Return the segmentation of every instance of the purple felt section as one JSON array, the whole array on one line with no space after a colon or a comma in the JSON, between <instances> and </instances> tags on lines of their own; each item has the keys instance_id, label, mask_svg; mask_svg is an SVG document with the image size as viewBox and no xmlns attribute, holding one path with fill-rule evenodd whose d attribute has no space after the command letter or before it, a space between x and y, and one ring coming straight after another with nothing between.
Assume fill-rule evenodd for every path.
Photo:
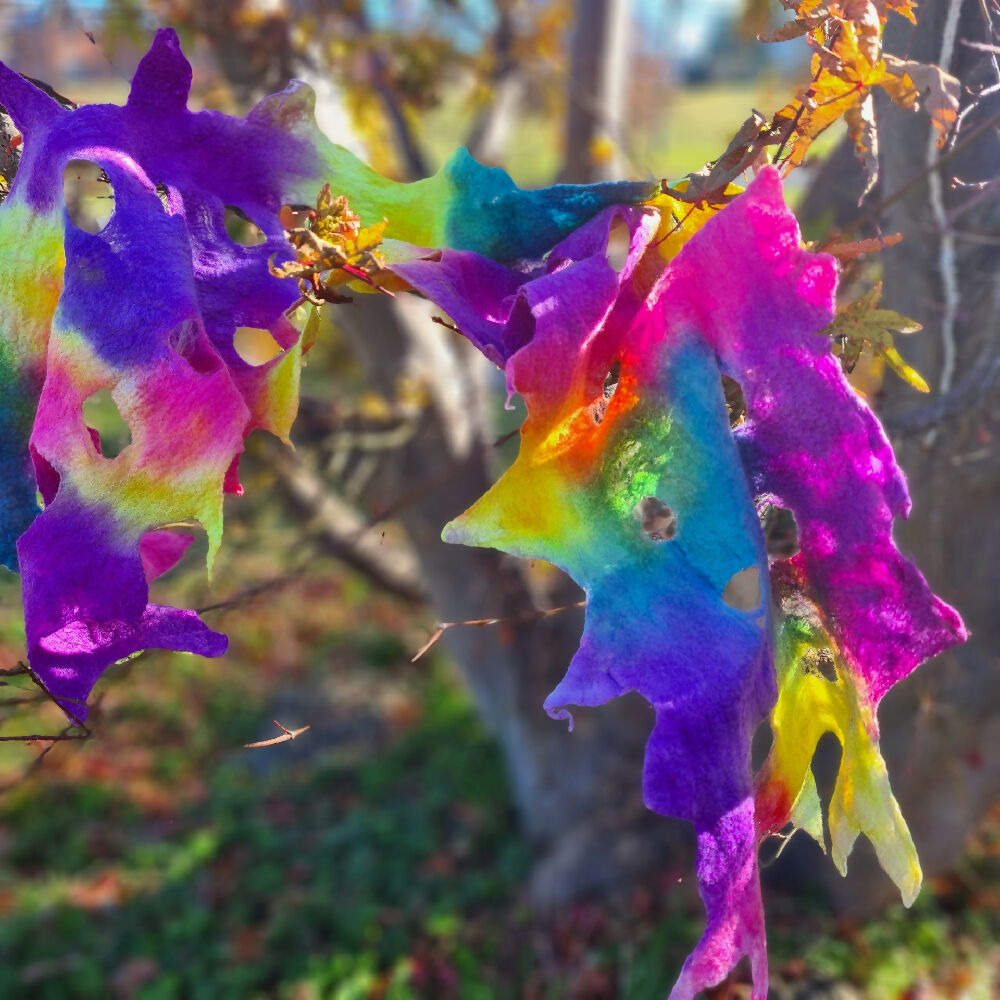
<instances>
[{"instance_id":1,"label":"purple felt section","mask_svg":"<svg viewBox=\"0 0 1000 1000\"><path fill-rule=\"evenodd\" d=\"M84 504L64 490L18 541L20 563L33 569L22 577L29 660L36 673L74 719L86 719L86 700L94 684L108 664L146 648L164 648L217 657L226 651L227 638L207 628L194 612L145 603L146 579L137 539L122 538L112 511ZM71 599L55 604L51 598L53 587Z\"/></svg>"},{"instance_id":2,"label":"purple felt section","mask_svg":"<svg viewBox=\"0 0 1000 1000\"><path fill-rule=\"evenodd\" d=\"M898 551L892 537L892 520L910 511L905 481L877 419L843 374L827 338L815 335L830 318L836 274L834 260L802 251L797 224L784 206L777 172L765 170L744 195L706 224L703 234L687 245L663 280L687 290L678 307L698 327L709 331L723 371L741 383L748 407L747 420L737 431L748 475L757 497L790 509L797 521L800 551L793 560L804 572L835 636L873 703L926 659L967 638L958 613L934 595L915 565ZM766 308L746 308L749 301L768 303Z\"/></svg>"}]
</instances>

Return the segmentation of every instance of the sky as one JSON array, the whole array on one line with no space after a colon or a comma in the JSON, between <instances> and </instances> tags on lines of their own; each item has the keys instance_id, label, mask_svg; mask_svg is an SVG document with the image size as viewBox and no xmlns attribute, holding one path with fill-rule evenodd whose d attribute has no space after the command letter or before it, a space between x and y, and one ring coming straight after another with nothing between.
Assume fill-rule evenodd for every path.
<instances>
[{"instance_id":1,"label":"sky","mask_svg":"<svg viewBox=\"0 0 1000 1000\"><path fill-rule=\"evenodd\" d=\"M732 16L740 9L742 0L614 0L631 3L639 26L638 37L655 39L661 44L668 45L675 56L681 53L681 59L697 59L711 40L714 30L720 21ZM423 20L431 0L366 0L372 23L378 26L397 24L403 19ZM476 45L477 35L462 25L470 23L479 31L488 30L490 5L489 0L464 0L467 17L452 22L457 35L468 34L470 45ZM0 9L36 11L45 6L47 0L0 0ZM90 12L101 10L106 0L67 0L70 7ZM275 0L257 0L265 7Z\"/></svg>"}]
</instances>

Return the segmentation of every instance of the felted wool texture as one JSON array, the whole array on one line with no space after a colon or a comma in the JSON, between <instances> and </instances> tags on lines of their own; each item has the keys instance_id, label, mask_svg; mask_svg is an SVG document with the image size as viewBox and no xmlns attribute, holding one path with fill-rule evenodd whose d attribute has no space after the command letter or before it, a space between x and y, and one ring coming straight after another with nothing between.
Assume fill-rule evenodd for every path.
<instances>
[{"instance_id":1,"label":"felted wool texture","mask_svg":"<svg viewBox=\"0 0 1000 1000\"><path fill-rule=\"evenodd\" d=\"M176 563L191 537L161 526L193 520L209 535L209 567L221 543L223 492L239 493L238 460L247 434L260 427L287 441L297 408L301 356L315 332L315 317L288 316L299 295L295 282L274 277L269 266L293 258L279 216L283 204L312 204L327 181L372 223L390 215L393 256L412 257L418 252L401 238L433 248L474 249L506 259L539 258L559 240L611 203L648 197L656 185L625 183L520 191L504 172L483 167L462 150L436 177L407 186L382 178L320 133L312 120L313 94L299 82L259 103L244 119L186 108L192 73L173 30L163 29L140 64L125 107L104 104L68 111L12 70L0 65L0 98L24 136L23 155L9 196L0 209L0 381L6 393L0 415L0 468L6 486L0 498L0 560L22 574L29 661L39 677L76 720L85 718L87 694L108 664L140 649L160 646L211 655L225 651L225 638L209 630L193 612L150 605L148 583ZM108 175L115 213L100 233L89 234L74 227L62 204L64 165L77 157L98 163ZM131 444L113 459L101 454L99 437L83 422L82 405L91 394L108 389L131 433ZM242 326L268 330L283 352L267 364L251 365L236 352L233 334ZM225 208L236 208L258 226L265 240L257 246L237 246L226 233Z\"/></svg>"},{"instance_id":2,"label":"felted wool texture","mask_svg":"<svg viewBox=\"0 0 1000 1000\"><path fill-rule=\"evenodd\" d=\"M833 317L837 273L834 259L805 251L775 170L766 169L726 208L678 233L662 195L641 208L610 208L554 248L544 261L503 268L471 252L443 254L399 265L396 272L449 313L464 334L506 372L509 391L523 395L528 410L517 461L483 498L444 529L444 538L553 561L588 592L586 623L579 651L544 706L556 717L568 717L571 705L597 705L627 691L638 690L656 710L642 784L650 808L692 821L699 837L698 878L707 913L706 932L682 971L672 996L685 999L722 980L743 954L751 957L755 998L766 995L766 962L756 857L759 840L791 821L822 838L822 818L809 763L820 735L834 731L846 747L830 813L834 859L842 871L857 834L865 831L908 903L919 885L919 866L878 752L875 710L880 695L919 663L965 637L959 615L938 599L891 539L892 518L909 512L904 480L876 418L845 379L828 339L817 335ZM800 550L791 560L766 561L758 514L769 503L789 508L797 520ZM748 759L753 732L769 712L775 740L770 759L753 784ZM742 572L757 571L761 601L743 610L724 599L728 582ZM720 381L724 374L740 383L747 415L731 430ZM675 519L670 538L645 531L641 511L651 497ZM607 260L609 237L616 224L626 226L630 248L619 272ZM837 662L837 677L817 677L816 657Z\"/></svg>"}]
</instances>

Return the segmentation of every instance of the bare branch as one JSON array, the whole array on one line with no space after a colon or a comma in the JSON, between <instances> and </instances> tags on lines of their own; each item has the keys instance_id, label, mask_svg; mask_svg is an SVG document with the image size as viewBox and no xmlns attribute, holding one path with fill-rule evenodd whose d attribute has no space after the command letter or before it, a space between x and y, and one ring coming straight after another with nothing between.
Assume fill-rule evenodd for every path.
<instances>
[{"instance_id":1,"label":"bare branch","mask_svg":"<svg viewBox=\"0 0 1000 1000\"><path fill-rule=\"evenodd\" d=\"M389 549L382 544L382 539L369 533L369 526L349 505L334 494L320 476L296 455L274 445L270 449L269 458L277 469L279 486L291 503L309 516L317 529L316 538L326 553L364 574L381 588L409 602L423 603L424 589L414 560L408 553L395 547Z\"/></svg>"},{"instance_id":2,"label":"bare branch","mask_svg":"<svg viewBox=\"0 0 1000 1000\"><path fill-rule=\"evenodd\" d=\"M474 626L478 627L502 624L520 624L541 619L570 610L587 606L586 599L578 602L549 609L544 609L511 616L470 620L455 622L440 622L428 640L411 659L410 663L415 663L436 644L447 629L463 626Z\"/></svg>"},{"instance_id":3,"label":"bare branch","mask_svg":"<svg viewBox=\"0 0 1000 1000\"><path fill-rule=\"evenodd\" d=\"M897 438L912 436L933 429L943 422L959 416L983 400L986 395L995 385L1000 374L1000 355L994 357L987 363L976 366L957 382L949 392L934 398L923 405L909 410L883 415L882 420L889 434Z\"/></svg>"},{"instance_id":4,"label":"bare branch","mask_svg":"<svg viewBox=\"0 0 1000 1000\"><path fill-rule=\"evenodd\" d=\"M307 725L301 728L294 730L290 730L285 727L275 719L271 720L278 728L282 730L283 735L267 740L252 743L244 744L244 748L261 748L275 745L292 740L311 728L311 726Z\"/></svg>"},{"instance_id":5,"label":"bare branch","mask_svg":"<svg viewBox=\"0 0 1000 1000\"><path fill-rule=\"evenodd\" d=\"M89 730L82 733L38 734L14 735L6 735L0 736L0 742L21 742L28 743L48 741L54 742L69 741L83 741L89 739L92 735Z\"/></svg>"}]
</instances>

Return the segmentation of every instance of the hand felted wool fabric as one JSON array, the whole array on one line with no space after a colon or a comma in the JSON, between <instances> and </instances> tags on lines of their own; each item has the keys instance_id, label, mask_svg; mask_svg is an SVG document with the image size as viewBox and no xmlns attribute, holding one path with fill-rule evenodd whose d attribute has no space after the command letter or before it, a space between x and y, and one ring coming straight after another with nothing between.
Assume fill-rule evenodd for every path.
<instances>
[{"instance_id":1,"label":"hand felted wool fabric","mask_svg":"<svg viewBox=\"0 0 1000 1000\"><path fill-rule=\"evenodd\" d=\"M127 105L66 109L1 65L0 98L25 136L25 152L10 195L0 208L0 431L0 557L22 573L29 659L39 677L77 720L94 683L108 664L148 646L219 655L226 643L191 611L149 603L149 582L177 562L191 539L162 526L193 519L205 526L211 560L221 540L223 492L239 490L236 463L247 433L261 427L286 440L296 410L300 359L309 339L287 318L299 290L271 273L268 262L292 257L278 214L283 204L310 204L325 181L370 225L387 218L387 237L412 244L394 271L449 312L469 339L502 368L529 408L517 461L488 494L445 529L445 538L547 559L565 568L589 593L586 625L578 653L544 706L555 718L636 689L655 709L642 784L650 808L691 821L698 834L698 880L707 911L706 932L682 971L673 995L685 999L722 979L743 955L750 956L756 999L766 995L766 955L757 864L758 841L789 821L822 838L822 818L809 763L822 732L834 731L845 747L830 812L834 859L842 868L858 832L866 832L908 901L919 886L920 870L878 752L877 703L889 688L928 657L965 638L962 623L892 543L892 519L909 511L905 483L876 419L847 383L820 330L832 315L836 277L833 260L804 252L775 170L764 170L747 191L719 213L698 210L689 226L674 225L655 184L631 182L526 192L460 151L436 176L409 185L383 179L317 132L309 89L297 84L263 101L244 119L186 109L191 72L172 31L163 31L140 64ZM62 168L75 157L100 163L114 192L115 215L97 235L76 229L61 206ZM83 402L108 388L131 432L131 445L107 458L83 418ZM797 518L800 552L769 566L757 511L764 504L782 505ZM235 352L233 333L242 325L268 329L283 350L272 362L251 366ZM266 238L258 247L236 246L224 231L227 204L252 218ZM750 773L749 740L770 711L772 754L754 781ZM723 374L741 384L746 417L733 429L720 382ZM608 262L609 239L623 228L630 242L623 264Z\"/></svg>"},{"instance_id":2,"label":"hand felted wool fabric","mask_svg":"<svg viewBox=\"0 0 1000 1000\"><path fill-rule=\"evenodd\" d=\"M179 560L191 537L156 529L173 522L196 520L207 530L210 565L221 541L223 491L239 492L237 461L247 434L260 427L286 440L296 411L303 337L286 315L298 298L297 287L270 274L268 261L293 257L278 215L284 204L312 203L325 180L369 214L391 217L390 235L441 247L472 248L510 258L540 253L607 204L648 197L653 185L628 183L521 192L503 172L482 167L463 151L437 177L410 186L383 179L320 134L312 120L313 94L300 83L261 102L245 119L186 108L192 73L172 30L160 31L136 72L126 106L96 105L67 110L9 68L0 66L0 99L24 136L24 153L9 196L0 208L0 372L6 392L0 415L0 471L6 484L0 504L0 559L22 575L29 660L37 675L73 717L83 719L87 695L106 666L143 648L162 647L219 656L226 648L226 638L208 629L194 612L149 604L148 583ZM96 235L76 228L62 206L63 168L78 157L102 166L114 197L114 216ZM83 419L83 402L102 388L109 390L131 433L131 445L109 458ZM255 366L241 359L233 344L240 325L268 330L283 350L273 361ZM266 239L258 246L237 246L225 232L224 207L233 205L257 224Z\"/></svg>"},{"instance_id":3,"label":"hand felted wool fabric","mask_svg":"<svg viewBox=\"0 0 1000 1000\"><path fill-rule=\"evenodd\" d=\"M827 339L816 336L833 314L836 274L833 259L804 252L775 170L764 169L747 191L664 257L656 221L634 209L617 210L632 237L626 265L616 273L605 255L614 212L599 216L553 250L542 265L508 270L470 254L447 253L395 270L449 313L469 339L506 370L509 389L523 394L528 410L517 461L485 497L445 529L445 538L550 560L567 570L589 594L581 648L545 708L562 717L568 705L594 705L635 689L656 709L642 786L650 808L692 821L699 835L698 880L708 915L706 931L671 994L679 1000L721 981L743 955L750 955L756 998L767 995L767 974L756 857L758 841L791 820L815 833L819 806L808 765L818 738L828 729L840 735L846 749L831 814L835 859L842 868L858 831L867 832L909 903L920 880L908 834L890 792L877 746L876 699L923 660L965 638L963 625L891 542L891 519L909 511L905 484L876 418L847 383ZM785 505L798 519L800 552L790 560L767 565L756 508L766 504ZM773 754L753 787L749 758L751 735L772 707ZM720 376L737 380L746 400L746 418L731 432ZM829 647L843 673L832 681L815 678L810 659ZM738 579L757 582L750 598L734 599ZM780 696L775 706L774 647L778 647Z\"/></svg>"}]
</instances>

